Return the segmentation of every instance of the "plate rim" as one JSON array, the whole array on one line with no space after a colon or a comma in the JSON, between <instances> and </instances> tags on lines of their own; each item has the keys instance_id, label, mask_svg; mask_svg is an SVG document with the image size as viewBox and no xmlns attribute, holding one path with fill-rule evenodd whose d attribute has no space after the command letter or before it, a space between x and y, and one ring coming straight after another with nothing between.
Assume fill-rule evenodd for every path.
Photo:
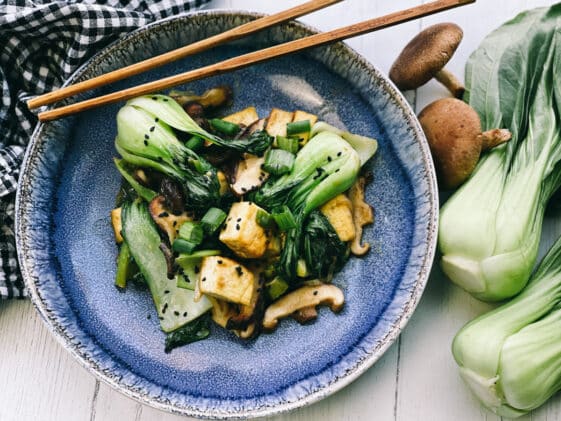
<instances>
[{"instance_id":1,"label":"plate rim","mask_svg":"<svg viewBox=\"0 0 561 421\"><path fill-rule=\"evenodd\" d=\"M32 303L49 331L56 339L80 364L101 381L136 401L171 413L209 419L251 418L278 415L316 402L340 390L358 378L376 362L396 340L410 319L416 308L427 284L436 253L439 212L439 197L435 172L427 140L412 108L404 96L391 81L373 64L343 42L334 44L339 46L363 68L367 69L380 81L385 84L389 95L399 105L412 129L422 153L422 161L429 170L426 174L429 197L428 201L430 214L427 223L427 251L419 265L418 276L398 318L389 331L380 340L382 344L369 352L365 358L355 360L351 369L344 374L323 385L319 390L312 391L301 398L288 402L281 402L275 405L235 412L225 412L218 409L202 411L198 408L186 407L179 407L170 402L155 398L128 387L100 369L85 354L70 343L70 339L55 318L50 316L39 290L34 282L30 281L32 269L23 255L24 229L22 225L23 216L21 203L23 199L24 179L32 157L32 151L38 144L37 139L46 123L40 123L35 127L25 152L21 167L16 194L15 223L16 247L21 272ZM105 58L117 45L170 21L205 15L257 18L266 15L250 11L227 9L212 9L188 12L158 20L134 30L104 47L75 70L62 86L66 86L79 79L86 69ZM284 23L293 25L302 30L312 33L321 32L313 27L297 20Z\"/></svg>"}]
</instances>

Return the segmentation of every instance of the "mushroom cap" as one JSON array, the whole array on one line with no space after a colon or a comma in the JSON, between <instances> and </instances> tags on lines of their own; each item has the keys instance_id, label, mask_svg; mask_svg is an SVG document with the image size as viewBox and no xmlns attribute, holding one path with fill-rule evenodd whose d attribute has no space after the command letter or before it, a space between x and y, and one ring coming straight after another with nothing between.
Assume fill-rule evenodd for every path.
<instances>
[{"instance_id":1,"label":"mushroom cap","mask_svg":"<svg viewBox=\"0 0 561 421\"><path fill-rule=\"evenodd\" d=\"M482 148L480 119L476 111L470 106L464 102L455 98L445 98L433 102L423 109L419 115L419 120L427 138L430 147L441 188L450 189L457 187L470 176L478 161Z\"/></svg>"},{"instance_id":2,"label":"mushroom cap","mask_svg":"<svg viewBox=\"0 0 561 421\"><path fill-rule=\"evenodd\" d=\"M391 80L396 84L399 89L405 90L418 88L426 83L432 78L446 65L453 55L463 37L463 31L459 26L453 23L441 23L429 27L422 31L408 43L392 65L389 75Z\"/></svg>"}]
</instances>

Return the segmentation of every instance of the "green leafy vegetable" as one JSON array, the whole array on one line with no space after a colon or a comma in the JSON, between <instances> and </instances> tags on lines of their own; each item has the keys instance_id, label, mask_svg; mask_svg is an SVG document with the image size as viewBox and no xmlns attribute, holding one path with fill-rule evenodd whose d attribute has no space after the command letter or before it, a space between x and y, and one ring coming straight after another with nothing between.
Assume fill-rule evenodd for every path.
<instances>
[{"instance_id":1,"label":"green leafy vegetable","mask_svg":"<svg viewBox=\"0 0 561 421\"><path fill-rule=\"evenodd\" d=\"M194 291L178 288L175 279L167 279L167 265L166 260L160 248L161 241L160 236L150 216L145 202L134 201L123 204L122 211L123 236L130 249L131 255L138 266L148 285L160 319L161 328L165 332L171 332L209 311L212 306L209 300L205 296L197 302L194 301Z\"/></svg>"},{"instance_id":2,"label":"green leafy vegetable","mask_svg":"<svg viewBox=\"0 0 561 421\"><path fill-rule=\"evenodd\" d=\"M210 205L219 203L220 199L219 191L220 187L215 168L189 148L180 143L169 126L162 121L159 116L130 104L136 101L132 100L128 104L121 108L117 115L118 134L115 143L116 149L121 155L124 161L137 166L152 168L177 180L184 185L189 197L188 204L194 209L205 209Z\"/></svg>"},{"instance_id":3,"label":"green leafy vegetable","mask_svg":"<svg viewBox=\"0 0 561 421\"><path fill-rule=\"evenodd\" d=\"M141 109L157 117L167 125L181 131L183 131L199 137L222 147L235 150L239 152L246 152L257 155L261 155L270 145L273 139L265 131L257 131L246 138L227 140L221 138L208 132L200 127L196 123L183 109L179 104L170 97L163 95L149 95L135 98L129 101L127 105Z\"/></svg>"},{"instance_id":4,"label":"green leafy vegetable","mask_svg":"<svg viewBox=\"0 0 561 421\"><path fill-rule=\"evenodd\" d=\"M316 209L309 216L303 232L303 253L306 263L306 268L310 276L321 278L329 278L335 272L342 268L349 256L347 245L341 241L326 217Z\"/></svg>"},{"instance_id":5,"label":"green leafy vegetable","mask_svg":"<svg viewBox=\"0 0 561 421\"><path fill-rule=\"evenodd\" d=\"M126 181L135 191L140 197L149 202L155 197L158 196L156 192L142 185L134 179L133 175L131 174L132 170L128 168L125 161L121 159L114 158L114 162L116 167L122 176Z\"/></svg>"},{"instance_id":6,"label":"green leafy vegetable","mask_svg":"<svg viewBox=\"0 0 561 421\"><path fill-rule=\"evenodd\" d=\"M169 353L175 348L207 338L210 333L209 322L207 318L199 318L167 334L165 342L165 352Z\"/></svg>"},{"instance_id":7,"label":"green leafy vegetable","mask_svg":"<svg viewBox=\"0 0 561 421\"><path fill-rule=\"evenodd\" d=\"M279 268L280 275L288 282L294 282L297 277L298 258L302 255L302 234L308 215L315 209L334 197L350 188L356 180L361 164L360 158L355 149L338 135L328 131L314 135L297 154L292 172L281 177L267 182L254 196L255 203L269 209L274 209L286 205L294 215L296 227L287 231L285 244L281 253Z\"/></svg>"},{"instance_id":8,"label":"green leafy vegetable","mask_svg":"<svg viewBox=\"0 0 561 421\"><path fill-rule=\"evenodd\" d=\"M556 243L542 261L526 288L516 297L506 304L470 322L459 331L453 342L453 355L460 368L461 375L476 396L489 408L501 416L517 417L539 406L561 388L561 238Z\"/></svg>"},{"instance_id":9,"label":"green leafy vegetable","mask_svg":"<svg viewBox=\"0 0 561 421\"><path fill-rule=\"evenodd\" d=\"M523 13L488 36L470 58L467 67L467 99L480 115L485 129L496 127L507 127L514 135L509 143L496 148L481 160L470 179L442 207L439 231L439 246L442 253L442 268L450 279L478 298L485 300L501 300L517 294L526 284L536 259L544 213L548 200L561 183L561 147L560 124L561 88L558 82L561 72L561 5Z\"/></svg>"}]
</instances>

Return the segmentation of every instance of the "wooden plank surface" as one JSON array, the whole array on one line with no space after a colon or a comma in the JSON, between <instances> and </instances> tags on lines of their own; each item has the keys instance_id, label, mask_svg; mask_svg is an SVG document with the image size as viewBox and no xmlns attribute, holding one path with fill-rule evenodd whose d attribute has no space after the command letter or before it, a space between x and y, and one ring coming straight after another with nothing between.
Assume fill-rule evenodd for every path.
<instances>
[{"instance_id":1,"label":"wooden plank surface","mask_svg":"<svg viewBox=\"0 0 561 421\"><path fill-rule=\"evenodd\" d=\"M333 421L337 420L496 420L500 419L481 408L460 380L450 352L450 343L457 330L466 322L489 308L448 282L435 267L419 307L401 336L378 363L348 387L319 403L273 419L290 421L311 420ZM185 420L185 418L161 412L131 400L98 381L78 364L50 335L28 301L0 302L0 421L42 420L46 421L75 420L157 421ZM350 40L349 44L386 73L395 57L406 42L422 28L439 21L454 21L464 29L464 40L448 68L462 78L466 58L490 30L522 10L553 3L541 0L479 0L475 5ZM301 20L323 30L331 29L364 19L422 3L418 0L349 0ZM278 2L258 0L214 0L215 7L272 12L300 3L296 0ZM407 94L418 110L431 101L447 94L437 83L431 82L413 94ZM542 252L561 234L561 209L549 211L544 228ZM522 420L561 420L561 398L557 397Z\"/></svg>"}]
</instances>

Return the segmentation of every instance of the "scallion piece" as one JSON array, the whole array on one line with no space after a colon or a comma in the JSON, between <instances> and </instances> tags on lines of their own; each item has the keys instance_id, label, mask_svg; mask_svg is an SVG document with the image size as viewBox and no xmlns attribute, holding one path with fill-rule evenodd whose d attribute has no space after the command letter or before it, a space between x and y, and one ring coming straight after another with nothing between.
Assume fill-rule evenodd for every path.
<instances>
[{"instance_id":1,"label":"scallion piece","mask_svg":"<svg viewBox=\"0 0 561 421\"><path fill-rule=\"evenodd\" d=\"M241 128L239 125L232 123L219 119L211 119L209 122L212 128L217 131L223 134L230 136L234 136L240 132Z\"/></svg>"},{"instance_id":2,"label":"scallion piece","mask_svg":"<svg viewBox=\"0 0 561 421\"><path fill-rule=\"evenodd\" d=\"M258 209L256 216L256 220L258 224L262 227L266 229L270 229L274 227L275 223L275 221L271 214L262 209Z\"/></svg>"},{"instance_id":3,"label":"scallion piece","mask_svg":"<svg viewBox=\"0 0 561 421\"><path fill-rule=\"evenodd\" d=\"M296 221L290 209L285 204L273 211L271 215L275 221L278 226L282 231L286 231L297 227Z\"/></svg>"},{"instance_id":4,"label":"scallion piece","mask_svg":"<svg viewBox=\"0 0 561 421\"><path fill-rule=\"evenodd\" d=\"M125 242L123 242L120 248L117 260L117 267L115 281L115 285L120 289L125 289L126 287L130 272L130 267L132 262L132 258L128 244Z\"/></svg>"},{"instance_id":5,"label":"scallion piece","mask_svg":"<svg viewBox=\"0 0 561 421\"><path fill-rule=\"evenodd\" d=\"M210 235L214 233L222 224L228 215L220 208L212 207L205 214L201 220L201 223L206 234Z\"/></svg>"},{"instance_id":6,"label":"scallion piece","mask_svg":"<svg viewBox=\"0 0 561 421\"><path fill-rule=\"evenodd\" d=\"M267 292L271 300L275 300L281 296L287 291L289 286L288 283L281 278L277 276L271 281L266 284Z\"/></svg>"},{"instance_id":7,"label":"scallion piece","mask_svg":"<svg viewBox=\"0 0 561 421\"><path fill-rule=\"evenodd\" d=\"M179 253L184 253L191 254L199 244L194 243L183 239L182 238L178 238L173 242L172 249L173 251Z\"/></svg>"},{"instance_id":8,"label":"scallion piece","mask_svg":"<svg viewBox=\"0 0 561 421\"><path fill-rule=\"evenodd\" d=\"M185 144L186 147L194 151L198 151L204 144L204 139L198 136L192 136Z\"/></svg>"},{"instance_id":9,"label":"scallion piece","mask_svg":"<svg viewBox=\"0 0 561 421\"><path fill-rule=\"evenodd\" d=\"M310 120L302 120L302 121L298 121L289 123L287 123L287 135L290 136L299 134L304 133L309 133L311 130Z\"/></svg>"},{"instance_id":10,"label":"scallion piece","mask_svg":"<svg viewBox=\"0 0 561 421\"><path fill-rule=\"evenodd\" d=\"M296 137L290 137L276 136L276 143L279 149L281 149L289 152L295 154L298 152L299 144L299 139Z\"/></svg>"},{"instance_id":11,"label":"scallion piece","mask_svg":"<svg viewBox=\"0 0 561 421\"><path fill-rule=\"evenodd\" d=\"M203 227L200 222L188 221L181 225L180 229L178 234L180 238L192 243L197 244L197 245L201 243L203 239L204 234Z\"/></svg>"},{"instance_id":12,"label":"scallion piece","mask_svg":"<svg viewBox=\"0 0 561 421\"><path fill-rule=\"evenodd\" d=\"M265 156L265 160L263 165L263 169L271 174L276 175L282 175L290 172L294 166L295 156L291 153L287 151L280 149L270 149Z\"/></svg>"}]
</instances>

